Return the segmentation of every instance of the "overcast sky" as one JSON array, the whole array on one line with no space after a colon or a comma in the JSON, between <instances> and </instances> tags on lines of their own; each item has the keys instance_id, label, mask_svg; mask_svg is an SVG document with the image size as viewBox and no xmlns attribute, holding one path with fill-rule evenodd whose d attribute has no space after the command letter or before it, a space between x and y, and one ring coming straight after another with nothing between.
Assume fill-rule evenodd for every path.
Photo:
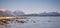
<instances>
[{"instance_id":1,"label":"overcast sky","mask_svg":"<svg viewBox=\"0 0 60 28\"><path fill-rule=\"evenodd\" d=\"M59 12L60 10L60 0L0 0L0 7L2 7L7 8L7 9L12 11L15 10L19 10L25 12L27 14L35 13L48 12Z\"/></svg>"}]
</instances>

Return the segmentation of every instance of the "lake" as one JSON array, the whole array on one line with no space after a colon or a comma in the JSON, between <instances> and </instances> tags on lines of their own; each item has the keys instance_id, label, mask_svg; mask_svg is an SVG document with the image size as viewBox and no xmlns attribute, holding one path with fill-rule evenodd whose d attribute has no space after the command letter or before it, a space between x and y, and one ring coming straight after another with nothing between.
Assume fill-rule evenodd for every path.
<instances>
[{"instance_id":1,"label":"lake","mask_svg":"<svg viewBox=\"0 0 60 28\"><path fill-rule=\"evenodd\" d=\"M37 15L35 18L34 16L28 17L27 19L14 19L14 20L9 22L9 24L0 25L0 28L60 28L60 17L38 17ZM17 20L19 20L19 21L24 21L24 22L18 22ZM15 21L16 20L16 21ZM16 21L17 21L17 22Z\"/></svg>"}]
</instances>

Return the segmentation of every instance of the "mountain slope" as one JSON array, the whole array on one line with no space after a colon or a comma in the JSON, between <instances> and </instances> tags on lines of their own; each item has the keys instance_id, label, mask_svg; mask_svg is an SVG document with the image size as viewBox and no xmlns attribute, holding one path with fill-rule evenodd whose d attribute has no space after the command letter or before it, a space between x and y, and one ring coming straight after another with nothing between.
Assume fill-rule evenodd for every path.
<instances>
[{"instance_id":1,"label":"mountain slope","mask_svg":"<svg viewBox=\"0 0 60 28\"><path fill-rule=\"evenodd\" d=\"M21 11L14 11L13 13L17 16L25 15L25 13Z\"/></svg>"},{"instance_id":2,"label":"mountain slope","mask_svg":"<svg viewBox=\"0 0 60 28\"><path fill-rule=\"evenodd\" d=\"M12 16L16 16L25 15L24 12L20 11L17 11L17 10L13 12L8 10L2 9L0 9L0 15Z\"/></svg>"}]
</instances>

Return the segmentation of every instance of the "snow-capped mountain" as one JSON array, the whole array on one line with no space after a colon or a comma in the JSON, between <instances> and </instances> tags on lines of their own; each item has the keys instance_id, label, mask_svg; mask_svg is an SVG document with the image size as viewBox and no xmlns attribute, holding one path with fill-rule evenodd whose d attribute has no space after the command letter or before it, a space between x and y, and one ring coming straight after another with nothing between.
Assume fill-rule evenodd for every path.
<instances>
[{"instance_id":1,"label":"snow-capped mountain","mask_svg":"<svg viewBox=\"0 0 60 28\"><path fill-rule=\"evenodd\" d=\"M60 13L56 12L50 12L46 13L40 13L40 15L44 15L51 16L60 16Z\"/></svg>"},{"instance_id":2,"label":"snow-capped mountain","mask_svg":"<svg viewBox=\"0 0 60 28\"><path fill-rule=\"evenodd\" d=\"M25 13L21 11L17 11L17 10L13 12L16 16L26 15L25 14Z\"/></svg>"},{"instance_id":3,"label":"snow-capped mountain","mask_svg":"<svg viewBox=\"0 0 60 28\"><path fill-rule=\"evenodd\" d=\"M14 12L4 9L1 8L0 11L0 15L12 16L17 16L24 15L24 12L20 11L14 11Z\"/></svg>"},{"instance_id":4,"label":"snow-capped mountain","mask_svg":"<svg viewBox=\"0 0 60 28\"><path fill-rule=\"evenodd\" d=\"M27 16L60 16L60 13L56 12L51 12L45 13L44 11L44 13L32 14L24 15Z\"/></svg>"}]
</instances>

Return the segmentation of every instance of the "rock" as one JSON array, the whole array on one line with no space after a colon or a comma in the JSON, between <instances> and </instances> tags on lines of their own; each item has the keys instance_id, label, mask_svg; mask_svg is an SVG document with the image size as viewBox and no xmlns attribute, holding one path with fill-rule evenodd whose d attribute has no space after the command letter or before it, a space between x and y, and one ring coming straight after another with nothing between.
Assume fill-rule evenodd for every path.
<instances>
[{"instance_id":1,"label":"rock","mask_svg":"<svg viewBox=\"0 0 60 28\"><path fill-rule=\"evenodd\" d=\"M49 21L47 22L52 22L50 21Z\"/></svg>"}]
</instances>

